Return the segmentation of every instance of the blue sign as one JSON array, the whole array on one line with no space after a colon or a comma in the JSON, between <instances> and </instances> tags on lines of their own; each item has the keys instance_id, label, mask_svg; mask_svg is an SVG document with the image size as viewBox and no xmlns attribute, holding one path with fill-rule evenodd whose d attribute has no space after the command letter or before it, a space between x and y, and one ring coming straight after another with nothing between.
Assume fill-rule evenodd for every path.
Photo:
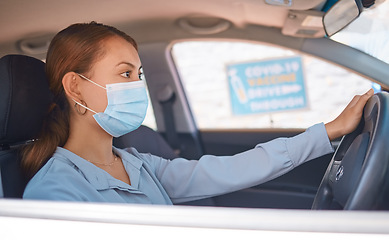
<instances>
[{"instance_id":1,"label":"blue sign","mask_svg":"<svg viewBox=\"0 0 389 240\"><path fill-rule=\"evenodd\" d=\"M294 57L289 57L256 62L244 63L228 65L227 70L230 93L230 97L233 114L239 115L257 113L262 113L280 111L307 108L308 104L306 94L304 80L303 67L301 57L296 56Z\"/></svg>"}]
</instances>

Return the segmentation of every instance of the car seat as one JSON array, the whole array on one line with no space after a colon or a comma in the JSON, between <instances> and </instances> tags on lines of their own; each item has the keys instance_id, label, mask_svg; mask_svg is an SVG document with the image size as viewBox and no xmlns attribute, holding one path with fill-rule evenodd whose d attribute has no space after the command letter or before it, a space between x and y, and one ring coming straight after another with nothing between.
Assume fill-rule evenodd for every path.
<instances>
[{"instance_id":1,"label":"car seat","mask_svg":"<svg viewBox=\"0 0 389 240\"><path fill-rule=\"evenodd\" d=\"M11 198L21 198L28 179L24 175L20 166L21 157L20 152L23 146L35 140L39 132L51 100L51 96L44 68L45 64L41 61L32 57L21 55L8 55L0 58L0 197ZM169 159L177 157L173 150L159 133L145 126L141 126L136 130L117 139L114 139L114 145L120 148L135 147L139 152L150 153Z\"/></svg>"},{"instance_id":2,"label":"car seat","mask_svg":"<svg viewBox=\"0 0 389 240\"><path fill-rule=\"evenodd\" d=\"M0 197L15 198L21 198L27 181L22 172L20 166L20 151L22 147L30 141L34 140L40 129L47 109L50 103L50 93L44 69L44 63L37 59L31 57L20 55L8 55L0 58L0 151Z\"/></svg>"},{"instance_id":3,"label":"car seat","mask_svg":"<svg viewBox=\"0 0 389 240\"><path fill-rule=\"evenodd\" d=\"M142 125L137 129L129 133L118 138L114 138L113 145L119 148L125 148L130 146L136 148L138 152L146 153L150 153L154 155L162 157L166 159L173 159L178 157L174 151L166 141L161 135L150 128Z\"/></svg>"}]
</instances>

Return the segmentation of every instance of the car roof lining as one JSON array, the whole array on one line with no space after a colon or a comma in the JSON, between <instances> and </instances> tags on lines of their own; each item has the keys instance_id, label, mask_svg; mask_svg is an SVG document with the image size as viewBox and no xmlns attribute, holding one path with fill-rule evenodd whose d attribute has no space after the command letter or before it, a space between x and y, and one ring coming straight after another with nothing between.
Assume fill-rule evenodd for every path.
<instances>
[{"instance_id":1,"label":"car roof lining","mask_svg":"<svg viewBox=\"0 0 389 240\"><path fill-rule=\"evenodd\" d=\"M0 4L0 29L8 34L0 34L0 44L17 39L23 39L37 34L50 33L55 33L73 23L78 22L89 22L93 20L114 26L131 25L135 24L141 27L149 19L155 24L161 21L175 21L181 17L192 16L212 16L227 19L237 26L242 26L246 24L254 24L282 28L289 9L305 10L310 9L323 4L324 0L294 0L291 7L272 6L268 4L263 0L185 0L184 4L181 0L168 0L164 1L146 0L115 0L111 1L101 0L85 0L81 1L73 0L58 0L54 1L40 0L16 0L14 1L2 1ZM166 34L171 35L168 31ZM153 5L152 9L149 5Z\"/></svg>"}]
</instances>

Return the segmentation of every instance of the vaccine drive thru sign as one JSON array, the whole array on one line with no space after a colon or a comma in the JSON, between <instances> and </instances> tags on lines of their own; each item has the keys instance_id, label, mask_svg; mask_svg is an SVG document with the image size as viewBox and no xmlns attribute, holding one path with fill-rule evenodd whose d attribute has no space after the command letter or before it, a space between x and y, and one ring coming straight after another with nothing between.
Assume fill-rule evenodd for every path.
<instances>
[{"instance_id":1,"label":"vaccine drive thru sign","mask_svg":"<svg viewBox=\"0 0 389 240\"><path fill-rule=\"evenodd\" d=\"M304 78L301 57L298 56L254 62L228 65L227 68L231 102L233 114L239 115L257 113L261 113L300 109L307 107L307 99L305 89Z\"/></svg>"}]
</instances>

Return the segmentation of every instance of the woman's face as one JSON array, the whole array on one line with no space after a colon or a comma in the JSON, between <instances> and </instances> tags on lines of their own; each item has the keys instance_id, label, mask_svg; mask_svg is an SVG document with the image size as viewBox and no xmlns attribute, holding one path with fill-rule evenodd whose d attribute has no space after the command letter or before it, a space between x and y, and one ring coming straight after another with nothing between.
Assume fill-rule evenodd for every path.
<instances>
[{"instance_id":1,"label":"woman's face","mask_svg":"<svg viewBox=\"0 0 389 240\"><path fill-rule=\"evenodd\" d=\"M98 84L105 87L107 84L127 82L140 80L140 76L142 73L142 68L139 56L135 48L128 42L122 38L117 36L107 39L104 44L105 50L105 55L94 64L90 72L84 75L89 79ZM104 112L108 102L107 97L106 90L86 80L82 80L80 83L80 87L83 99L86 102L87 106L97 112ZM89 110L88 113L94 115Z\"/></svg>"}]
</instances>

